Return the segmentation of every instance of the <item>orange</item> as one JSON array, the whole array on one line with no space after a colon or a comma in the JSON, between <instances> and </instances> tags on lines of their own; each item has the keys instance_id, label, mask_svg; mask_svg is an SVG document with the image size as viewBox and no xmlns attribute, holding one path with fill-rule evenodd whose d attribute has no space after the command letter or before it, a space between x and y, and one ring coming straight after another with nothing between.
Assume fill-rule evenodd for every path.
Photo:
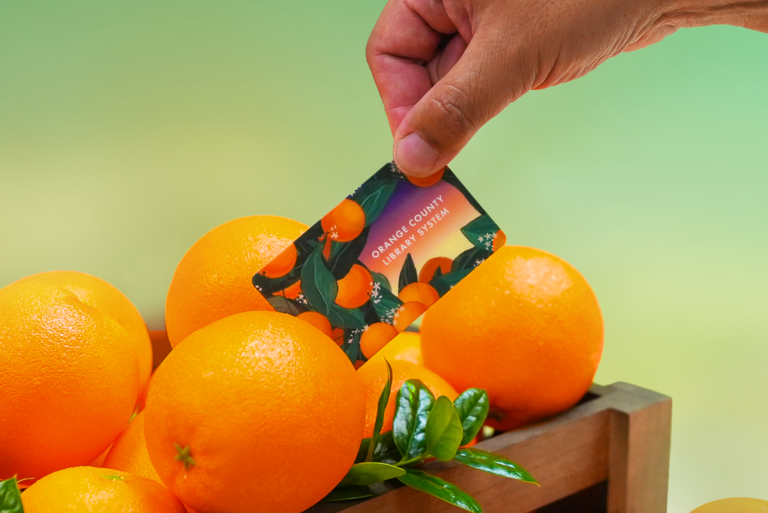
<instances>
[{"instance_id":1,"label":"orange","mask_svg":"<svg viewBox=\"0 0 768 513\"><path fill-rule=\"evenodd\" d=\"M278 278L286 275L294 268L298 256L296 247L292 242L278 255L273 258L266 266L262 268L260 272L268 278Z\"/></svg>"},{"instance_id":2,"label":"orange","mask_svg":"<svg viewBox=\"0 0 768 513\"><path fill-rule=\"evenodd\" d=\"M353 463L359 447L365 415L365 394L361 383L347 357L332 340L310 325L287 314L261 311L236 314L198 330L172 351L155 373L145 409L145 435L151 461L165 484L188 506L200 512L252 513L255 507L262 511L300 512L322 499L342 479Z\"/></svg>"},{"instance_id":3,"label":"orange","mask_svg":"<svg viewBox=\"0 0 768 513\"><path fill-rule=\"evenodd\" d=\"M42 279L20 281L0 289L0 432L0 480L17 474L19 478L40 478L59 469L88 463L94 460L112 443L131 417L139 392L139 363L135 341L128 330L110 316L86 304L70 291L50 285Z\"/></svg>"},{"instance_id":4,"label":"orange","mask_svg":"<svg viewBox=\"0 0 768 513\"><path fill-rule=\"evenodd\" d=\"M441 375L460 392L473 386L487 390L492 408L488 424L503 430L512 429L558 413L573 406L587 391L598 367L603 347L603 320L595 294L583 276L569 264L555 255L536 249L518 246L508 246L500 249L458 284L427 312L421 324L422 350L425 365Z\"/></svg>"},{"instance_id":5,"label":"orange","mask_svg":"<svg viewBox=\"0 0 768 513\"><path fill-rule=\"evenodd\" d=\"M339 306L350 309L357 308L365 304L369 300L373 285L373 280L369 271L363 266L358 264L354 264L346 276L337 282L338 286L338 292L335 301Z\"/></svg>"},{"instance_id":6,"label":"orange","mask_svg":"<svg viewBox=\"0 0 768 513\"><path fill-rule=\"evenodd\" d=\"M764 513L768 512L768 501L759 499L747 498L728 498L711 502L703 505L695 509L690 513Z\"/></svg>"},{"instance_id":7,"label":"orange","mask_svg":"<svg viewBox=\"0 0 768 513\"><path fill-rule=\"evenodd\" d=\"M29 276L18 281L23 282L31 281L43 283L60 288L73 294L83 303L111 317L127 330L133 339L139 360L140 382L142 387L147 384L152 371L153 357L152 346L147 328L141 314L125 295L112 285L105 281L89 274L73 271L52 271Z\"/></svg>"},{"instance_id":8,"label":"orange","mask_svg":"<svg viewBox=\"0 0 768 513\"><path fill-rule=\"evenodd\" d=\"M336 345L342 346L344 342L344 330L341 328L334 328L331 333L330 337L338 344Z\"/></svg>"},{"instance_id":9,"label":"orange","mask_svg":"<svg viewBox=\"0 0 768 513\"><path fill-rule=\"evenodd\" d=\"M406 176L411 183L420 187L426 187L431 186L437 183L444 176L444 168L436 172L431 175L424 177L415 177L407 175Z\"/></svg>"},{"instance_id":10,"label":"orange","mask_svg":"<svg viewBox=\"0 0 768 513\"><path fill-rule=\"evenodd\" d=\"M174 347L194 331L215 321L236 313L258 310L273 310L267 301L252 284L252 277L290 245L307 229L306 225L286 218L271 216L250 216L236 219L223 224L208 232L187 251L175 271L166 300L166 326L170 343Z\"/></svg>"},{"instance_id":11,"label":"orange","mask_svg":"<svg viewBox=\"0 0 768 513\"><path fill-rule=\"evenodd\" d=\"M499 230L494 237L493 242L492 249L495 253L499 248L506 246L507 239L505 233L501 230Z\"/></svg>"},{"instance_id":12,"label":"orange","mask_svg":"<svg viewBox=\"0 0 768 513\"><path fill-rule=\"evenodd\" d=\"M416 282L408 285L401 290L398 295L399 299L405 303L413 302L417 302L422 304L428 308L432 306L440 297L435 288L426 283Z\"/></svg>"},{"instance_id":13,"label":"orange","mask_svg":"<svg viewBox=\"0 0 768 513\"><path fill-rule=\"evenodd\" d=\"M128 512L155 513L186 513L184 506L172 493L158 483L136 475L109 469L90 467L75 467L56 472L35 483L22 494L22 501L25 513L105 513Z\"/></svg>"},{"instance_id":14,"label":"orange","mask_svg":"<svg viewBox=\"0 0 768 513\"><path fill-rule=\"evenodd\" d=\"M389 362L392 368L392 386L389 401L385 410L382 432L391 431L395 412L397 393L405 381L412 379L418 379L437 397L443 394L453 401L458 395L455 389L445 380L425 367L401 360L393 360ZM363 438L372 436L380 396L386 383L387 374L385 360L381 358L374 358L363 365L357 372L363 383L365 390L366 409L365 414L365 427L363 431Z\"/></svg>"},{"instance_id":15,"label":"orange","mask_svg":"<svg viewBox=\"0 0 768 513\"><path fill-rule=\"evenodd\" d=\"M321 226L330 239L339 242L348 242L353 240L359 236L365 227L366 220L364 211L360 205L351 199L345 199L321 219Z\"/></svg>"},{"instance_id":16,"label":"orange","mask_svg":"<svg viewBox=\"0 0 768 513\"><path fill-rule=\"evenodd\" d=\"M274 293L274 295L282 296L289 299L297 299L302 292L301 287L301 282L297 280L297 282L287 287L283 290Z\"/></svg>"},{"instance_id":17,"label":"orange","mask_svg":"<svg viewBox=\"0 0 768 513\"><path fill-rule=\"evenodd\" d=\"M378 322L368 326L361 336L360 346L364 356L368 359L372 358L376 354L386 345L397 336L398 332L395 327L390 324L382 322Z\"/></svg>"},{"instance_id":18,"label":"orange","mask_svg":"<svg viewBox=\"0 0 768 513\"><path fill-rule=\"evenodd\" d=\"M311 311L306 311L308 312L303 312L296 317L303 321L307 322L315 327L325 334L330 337L332 333L331 325L328 319L323 315L317 312Z\"/></svg>"},{"instance_id":19,"label":"orange","mask_svg":"<svg viewBox=\"0 0 768 513\"><path fill-rule=\"evenodd\" d=\"M420 302L412 301L405 304L399 307L394 316L393 323L398 332L402 332L407 328L419 317L427 310L427 306Z\"/></svg>"},{"instance_id":20,"label":"orange","mask_svg":"<svg viewBox=\"0 0 768 513\"><path fill-rule=\"evenodd\" d=\"M116 440L106 457L102 466L106 468L129 472L162 484L161 480L151 463L146 445L144 430L144 412L140 412L129 424Z\"/></svg>"},{"instance_id":21,"label":"orange","mask_svg":"<svg viewBox=\"0 0 768 513\"><path fill-rule=\"evenodd\" d=\"M428 260L422 267L419 273L419 282L426 283L431 281L437 269L439 268L442 274L446 274L451 271L451 268L453 260L446 257L435 257Z\"/></svg>"},{"instance_id":22,"label":"orange","mask_svg":"<svg viewBox=\"0 0 768 513\"><path fill-rule=\"evenodd\" d=\"M375 354L375 358L379 358L383 357L390 361L397 360L402 360L419 365L423 365L423 360L421 352L421 338L419 333L406 331L400 333Z\"/></svg>"}]
</instances>

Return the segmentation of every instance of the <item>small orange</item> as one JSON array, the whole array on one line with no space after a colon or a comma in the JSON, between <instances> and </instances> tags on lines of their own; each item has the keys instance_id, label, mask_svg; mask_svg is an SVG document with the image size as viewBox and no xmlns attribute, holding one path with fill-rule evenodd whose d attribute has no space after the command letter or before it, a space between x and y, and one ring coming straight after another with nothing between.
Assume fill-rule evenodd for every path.
<instances>
[{"instance_id":1,"label":"small orange","mask_svg":"<svg viewBox=\"0 0 768 513\"><path fill-rule=\"evenodd\" d=\"M338 344L336 345L342 346L344 342L344 330L341 328L334 328L331 333L330 337Z\"/></svg>"},{"instance_id":2,"label":"small orange","mask_svg":"<svg viewBox=\"0 0 768 513\"><path fill-rule=\"evenodd\" d=\"M415 301L405 303L405 304L398 308L394 316L393 323L398 332L402 332L407 328L427 310L427 306L422 303Z\"/></svg>"},{"instance_id":3,"label":"small orange","mask_svg":"<svg viewBox=\"0 0 768 513\"><path fill-rule=\"evenodd\" d=\"M487 390L492 409L488 424L503 430L513 429L563 411L577 403L589 388L600 361L603 347L603 320L595 294L583 276L569 264L555 255L536 249L518 246L506 246L496 252L458 284L426 313L421 326L422 349L425 365L441 375L460 392L473 386Z\"/></svg>"},{"instance_id":4,"label":"small orange","mask_svg":"<svg viewBox=\"0 0 768 513\"><path fill-rule=\"evenodd\" d=\"M86 304L73 292L49 284L43 279L25 279L0 289L0 432L0 480L16 475L20 478L41 478L54 471L73 466L88 464L105 451L126 425L134 410L139 392L139 363L135 341L130 332L112 317Z\"/></svg>"},{"instance_id":5,"label":"small orange","mask_svg":"<svg viewBox=\"0 0 768 513\"><path fill-rule=\"evenodd\" d=\"M401 290L398 295L399 299L405 303L413 302L417 302L422 304L428 308L432 306L440 297L435 288L426 283L416 282L408 285Z\"/></svg>"},{"instance_id":6,"label":"small orange","mask_svg":"<svg viewBox=\"0 0 768 513\"><path fill-rule=\"evenodd\" d=\"M353 240L359 236L365 227L366 220L364 211L360 205L349 198L345 199L330 212L323 217L321 221L321 226L330 239L339 242L348 242Z\"/></svg>"},{"instance_id":7,"label":"small orange","mask_svg":"<svg viewBox=\"0 0 768 513\"><path fill-rule=\"evenodd\" d=\"M282 296L289 299L297 299L302 292L301 287L301 282L297 280L297 282L287 287L284 290L273 293L275 294L273 295Z\"/></svg>"},{"instance_id":8,"label":"small orange","mask_svg":"<svg viewBox=\"0 0 768 513\"><path fill-rule=\"evenodd\" d=\"M236 313L258 310L273 310L271 306L252 284L252 277L279 255L305 231L308 226L287 218L272 216L248 216L227 222L211 230L198 240L185 254L175 271L166 300L166 325L170 344L174 347L196 330L213 322Z\"/></svg>"},{"instance_id":9,"label":"small orange","mask_svg":"<svg viewBox=\"0 0 768 513\"><path fill-rule=\"evenodd\" d=\"M129 424L114 443L106 457L102 466L106 468L129 472L162 484L161 480L150 460L146 445L144 430L144 412L140 412Z\"/></svg>"},{"instance_id":10,"label":"small orange","mask_svg":"<svg viewBox=\"0 0 768 513\"><path fill-rule=\"evenodd\" d=\"M392 368L392 386L389 400L385 412L382 433L391 430L395 412L395 404L397 393L405 382L410 379L419 379L436 397L444 395L453 401L458 395L455 389L445 380L425 367L401 360L394 360L389 362ZM363 438L372 436L378 405L378 401L386 383L387 375L385 359L381 358L374 358L363 365L357 372L364 384L366 404L365 427L363 431Z\"/></svg>"},{"instance_id":11,"label":"small orange","mask_svg":"<svg viewBox=\"0 0 768 513\"><path fill-rule=\"evenodd\" d=\"M419 272L419 282L424 283L429 283L432 279L437 269L439 268L442 274L450 273L453 260L446 257L435 257L430 259L424 264Z\"/></svg>"},{"instance_id":12,"label":"small orange","mask_svg":"<svg viewBox=\"0 0 768 513\"><path fill-rule=\"evenodd\" d=\"M293 269L296 263L298 254L295 244L291 243L278 255L273 258L266 266L261 269L260 273L269 278L278 278L286 275Z\"/></svg>"},{"instance_id":13,"label":"small orange","mask_svg":"<svg viewBox=\"0 0 768 513\"><path fill-rule=\"evenodd\" d=\"M373 280L369 271L363 266L355 263L345 277L338 281L338 292L335 301L339 306L351 309L361 307L369 300L371 292L373 288Z\"/></svg>"},{"instance_id":14,"label":"small orange","mask_svg":"<svg viewBox=\"0 0 768 513\"><path fill-rule=\"evenodd\" d=\"M494 237L492 248L494 252L500 248L506 246L507 239L505 233L501 230L499 230Z\"/></svg>"},{"instance_id":15,"label":"small orange","mask_svg":"<svg viewBox=\"0 0 768 513\"><path fill-rule=\"evenodd\" d=\"M283 313L261 311L241 313L219 320L195 332L172 351L154 374L145 411L145 436L151 462L168 488L187 505L202 512L252 513L257 499L259 510L298 513L318 502L337 485L352 465L359 447L365 415L365 394L360 380L346 356L332 340L307 323Z\"/></svg>"},{"instance_id":16,"label":"small orange","mask_svg":"<svg viewBox=\"0 0 768 513\"><path fill-rule=\"evenodd\" d=\"M184 506L169 490L154 481L132 474L109 469L90 467L73 467L53 473L30 486L22 495L22 501L25 513L102 513L125 512L158 513L186 513Z\"/></svg>"},{"instance_id":17,"label":"small orange","mask_svg":"<svg viewBox=\"0 0 768 513\"><path fill-rule=\"evenodd\" d=\"M378 322L368 326L361 336L360 346L364 356L368 359L372 358L376 354L385 346L399 334L396 328L390 324L382 322Z\"/></svg>"},{"instance_id":18,"label":"small orange","mask_svg":"<svg viewBox=\"0 0 768 513\"><path fill-rule=\"evenodd\" d=\"M332 333L331 325L328 319L323 315L317 312L311 311L307 311L299 314L297 318L303 321L307 322L325 334L330 337Z\"/></svg>"},{"instance_id":19,"label":"small orange","mask_svg":"<svg viewBox=\"0 0 768 513\"><path fill-rule=\"evenodd\" d=\"M431 175L424 177L415 177L406 175L407 178L411 183L420 187L427 187L431 186L435 184L441 180L444 174L445 169L444 168L436 172Z\"/></svg>"},{"instance_id":20,"label":"small orange","mask_svg":"<svg viewBox=\"0 0 768 513\"><path fill-rule=\"evenodd\" d=\"M375 354L374 358L385 358L390 361L397 360L402 360L419 365L423 365L423 360L421 352L421 338L418 332L404 331L400 333Z\"/></svg>"}]
</instances>

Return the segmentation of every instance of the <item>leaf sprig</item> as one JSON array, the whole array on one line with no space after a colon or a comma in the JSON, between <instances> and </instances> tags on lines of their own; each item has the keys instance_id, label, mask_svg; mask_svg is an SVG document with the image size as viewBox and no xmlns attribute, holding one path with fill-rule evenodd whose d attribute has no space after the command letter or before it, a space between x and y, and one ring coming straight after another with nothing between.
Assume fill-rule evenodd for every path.
<instances>
[{"instance_id":1,"label":"leaf sprig","mask_svg":"<svg viewBox=\"0 0 768 513\"><path fill-rule=\"evenodd\" d=\"M366 498L372 496L370 485L395 478L405 485L432 495L466 511L482 513L482 508L473 497L455 485L415 467L431 457L444 461L455 460L467 466L500 476L538 485L535 479L521 466L495 454L463 446L471 442L483 426L489 411L489 400L486 391L475 388L466 390L452 402L445 396L435 397L420 380L407 380L396 395L396 409L392 430L381 434L384 414L392 388L392 374L391 367L387 361L387 381L379 398L377 414L372 437L362 440L357 459L343 480L324 500L328 502Z\"/></svg>"},{"instance_id":2,"label":"leaf sprig","mask_svg":"<svg viewBox=\"0 0 768 513\"><path fill-rule=\"evenodd\" d=\"M24 513L18 483L15 477L7 480L0 481L0 512L5 513Z\"/></svg>"}]
</instances>

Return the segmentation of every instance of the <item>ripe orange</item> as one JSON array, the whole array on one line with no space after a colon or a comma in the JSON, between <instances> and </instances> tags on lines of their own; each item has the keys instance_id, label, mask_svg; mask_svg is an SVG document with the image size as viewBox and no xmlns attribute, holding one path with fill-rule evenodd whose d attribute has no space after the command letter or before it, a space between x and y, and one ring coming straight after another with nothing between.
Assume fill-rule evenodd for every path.
<instances>
[{"instance_id":1,"label":"ripe orange","mask_svg":"<svg viewBox=\"0 0 768 513\"><path fill-rule=\"evenodd\" d=\"M768 512L768 501L759 499L745 498L728 498L707 503L695 509L690 513L764 513Z\"/></svg>"},{"instance_id":2,"label":"ripe orange","mask_svg":"<svg viewBox=\"0 0 768 513\"><path fill-rule=\"evenodd\" d=\"M394 316L393 323L398 332L402 332L407 328L420 316L427 310L427 306L422 303L415 301L408 302L398 308Z\"/></svg>"},{"instance_id":3,"label":"ripe orange","mask_svg":"<svg viewBox=\"0 0 768 513\"><path fill-rule=\"evenodd\" d=\"M365 226L366 219L365 214L361 206L353 200L346 198L330 212L321 219L321 226L330 239L339 242L348 242L353 240L361 234Z\"/></svg>"},{"instance_id":4,"label":"ripe orange","mask_svg":"<svg viewBox=\"0 0 768 513\"><path fill-rule=\"evenodd\" d=\"M333 341L316 329L287 314L261 311L237 314L218 321L195 332L172 352L154 374L145 411L145 434L150 458L161 479L183 502L196 510L206 512L251 513L255 506L264 511L300 512L322 499L342 478L352 465L359 447L365 415L365 394L360 381L346 356Z\"/></svg>"},{"instance_id":5,"label":"ripe orange","mask_svg":"<svg viewBox=\"0 0 768 513\"><path fill-rule=\"evenodd\" d=\"M398 360L402 360L419 365L423 365L423 360L421 352L421 337L417 332L404 331L400 333L375 354L373 358L385 358L389 361Z\"/></svg>"},{"instance_id":6,"label":"ripe orange","mask_svg":"<svg viewBox=\"0 0 768 513\"><path fill-rule=\"evenodd\" d=\"M106 468L127 472L149 479L161 484L163 483L151 463L147 449L144 431L144 412L140 412L129 424L116 440L106 457L102 466Z\"/></svg>"},{"instance_id":7,"label":"ripe orange","mask_svg":"<svg viewBox=\"0 0 768 513\"><path fill-rule=\"evenodd\" d=\"M29 276L18 281L21 282L36 282L59 288L74 294L81 302L111 317L128 331L134 343L139 358L139 378L141 387L146 385L152 371L153 357L152 346L147 328L141 314L125 295L116 288L104 280L88 274L74 271L52 271Z\"/></svg>"},{"instance_id":8,"label":"ripe orange","mask_svg":"<svg viewBox=\"0 0 768 513\"><path fill-rule=\"evenodd\" d=\"M88 463L96 459L120 433L132 414L139 392L139 364L135 341L128 330L111 317L84 303L74 293L38 280L23 280L0 289L0 431L0 480L17 474L19 478L40 478L59 469Z\"/></svg>"},{"instance_id":9,"label":"ripe orange","mask_svg":"<svg viewBox=\"0 0 768 513\"><path fill-rule=\"evenodd\" d=\"M373 285L373 280L369 271L364 267L358 264L354 264L346 276L337 282L338 286L338 292L335 301L339 306L350 309L357 308L365 304L369 300Z\"/></svg>"},{"instance_id":10,"label":"ripe orange","mask_svg":"<svg viewBox=\"0 0 768 513\"><path fill-rule=\"evenodd\" d=\"M587 391L598 367L603 347L603 321L595 294L581 274L569 264L555 255L528 247L508 246L500 249L457 285L427 312L421 326L422 349L425 365L445 378L459 391L475 386L487 390L492 408L488 424L503 430L512 429L557 413L573 406Z\"/></svg>"},{"instance_id":11,"label":"ripe orange","mask_svg":"<svg viewBox=\"0 0 768 513\"><path fill-rule=\"evenodd\" d=\"M332 332L331 325L328 319L323 315L317 312L311 311L306 311L308 312L303 312L296 317L310 324L325 334L330 337Z\"/></svg>"},{"instance_id":12,"label":"ripe orange","mask_svg":"<svg viewBox=\"0 0 768 513\"><path fill-rule=\"evenodd\" d=\"M239 312L259 310L273 310L267 301L252 285L252 277L277 256L306 230L307 226L296 221L276 216L250 216L236 219L218 226L201 237L186 253L175 271L166 300L166 325L170 343L174 347L194 331L215 321Z\"/></svg>"},{"instance_id":13,"label":"ripe orange","mask_svg":"<svg viewBox=\"0 0 768 513\"><path fill-rule=\"evenodd\" d=\"M442 274L446 274L451 271L453 260L446 257L435 257L430 259L424 264L419 272L419 282L424 283L428 283L433 277L437 269L439 268Z\"/></svg>"},{"instance_id":14,"label":"ripe orange","mask_svg":"<svg viewBox=\"0 0 768 513\"><path fill-rule=\"evenodd\" d=\"M342 346L344 342L344 330L341 328L334 328L332 331L330 336L334 341L337 345Z\"/></svg>"},{"instance_id":15,"label":"ripe orange","mask_svg":"<svg viewBox=\"0 0 768 513\"><path fill-rule=\"evenodd\" d=\"M419 379L435 396L446 395L453 401L458 395L455 389L445 380L437 374L422 366L400 360L393 360L389 362L392 368L392 387L389 400L385 412L382 433L391 430L395 412L395 405L397 393L405 381L412 379ZM363 438L372 437L378 405L378 401L386 382L387 377L386 364L384 358L374 358L363 365L357 372L364 385L366 402L365 425L363 432Z\"/></svg>"},{"instance_id":16,"label":"ripe orange","mask_svg":"<svg viewBox=\"0 0 768 513\"><path fill-rule=\"evenodd\" d=\"M363 354L368 360L375 355L385 346L399 334L396 328L390 324L383 322L379 322L371 325L366 329L361 336L360 345Z\"/></svg>"},{"instance_id":17,"label":"ripe orange","mask_svg":"<svg viewBox=\"0 0 768 513\"><path fill-rule=\"evenodd\" d=\"M440 297L435 288L426 283L416 282L408 285L401 290L398 295L399 299L405 303L413 302L417 302L422 304L428 308L432 306Z\"/></svg>"},{"instance_id":18,"label":"ripe orange","mask_svg":"<svg viewBox=\"0 0 768 513\"><path fill-rule=\"evenodd\" d=\"M493 241L492 249L495 253L499 248L506 246L507 239L505 233L500 229L496 234Z\"/></svg>"},{"instance_id":19,"label":"ripe orange","mask_svg":"<svg viewBox=\"0 0 768 513\"><path fill-rule=\"evenodd\" d=\"M157 513L186 513L184 506L172 493L158 483L136 475L109 469L90 467L73 467L53 473L32 485L22 495L22 501L25 513L103 513L126 512Z\"/></svg>"},{"instance_id":20,"label":"ripe orange","mask_svg":"<svg viewBox=\"0 0 768 513\"><path fill-rule=\"evenodd\" d=\"M436 184L443 177L445 169L444 168L436 172L431 175L424 177L415 177L407 175L406 176L411 183L420 187L427 187Z\"/></svg>"},{"instance_id":21,"label":"ripe orange","mask_svg":"<svg viewBox=\"0 0 768 513\"><path fill-rule=\"evenodd\" d=\"M268 278L278 278L286 275L294 268L298 256L296 247L292 242L279 254L272 259L266 266L262 268L260 272Z\"/></svg>"}]
</instances>

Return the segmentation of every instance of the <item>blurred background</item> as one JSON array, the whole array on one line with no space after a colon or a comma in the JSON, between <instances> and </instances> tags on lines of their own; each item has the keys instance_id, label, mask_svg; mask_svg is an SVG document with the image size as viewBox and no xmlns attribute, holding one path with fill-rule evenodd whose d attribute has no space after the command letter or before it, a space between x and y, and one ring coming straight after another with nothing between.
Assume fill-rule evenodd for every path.
<instances>
[{"instance_id":1,"label":"blurred background","mask_svg":"<svg viewBox=\"0 0 768 513\"><path fill-rule=\"evenodd\" d=\"M74 0L0 3L0 287L31 273L68 268L95 274L113 283L134 301L152 328L162 328L165 295L176 265L187 248L206 231L234 217L273 213L312 224L391 157L391 136L364 58L364 46L385 0L174 2L165 0L114 2ZM562 256L581 270L596 290L606 321L606 347L597 382L627 381L666 393L675 399L669 506L671 512L687 512L708 501L737 495L765 498L768 479L768 322L768 271L766 135L768 131L768 35L729 27L683 30L655 47L615 58L583 80L525 96L482 130L451 167L508 234L509 243L540 247Z\"/></svg>"}]
</instances>

